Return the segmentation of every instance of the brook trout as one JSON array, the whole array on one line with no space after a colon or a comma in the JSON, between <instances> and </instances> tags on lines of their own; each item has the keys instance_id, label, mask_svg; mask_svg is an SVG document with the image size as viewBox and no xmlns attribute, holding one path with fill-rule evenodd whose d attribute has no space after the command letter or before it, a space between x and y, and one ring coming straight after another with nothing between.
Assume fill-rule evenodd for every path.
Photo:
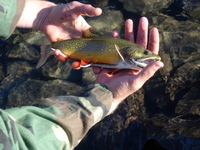
<instances>
[{"instance_id":1,"label":"brook trout","mask_svg":"<svg viewBox=\"0 0 200 150\"><path fill-rule=\"evenodd\" d=\"M111 37L101 36L103 37L87 38L83 38L71 39L57 42L52 44L51 48L46 51L42 51L41 53L42 55L40 59L36 68L38 68L42 66L50 55L54 54L51 50L59 49L67 58L81 61L81 67L97 66L99 67L108 68L125 69L129 69L140 70L145 67L150 63L154 61L161 60L161 57L142 47L141 46L123 39L118 39Z\"/></svg>"}]
</instances>

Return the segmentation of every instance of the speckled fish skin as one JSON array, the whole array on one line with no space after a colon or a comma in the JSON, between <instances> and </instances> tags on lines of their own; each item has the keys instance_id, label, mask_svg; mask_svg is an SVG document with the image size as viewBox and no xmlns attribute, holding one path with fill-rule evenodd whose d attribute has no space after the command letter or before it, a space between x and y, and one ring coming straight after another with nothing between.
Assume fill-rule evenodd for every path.
<instances>
[{"instance_id":1,"label":"speckled fish skin","mask_svg":"<svg viewBox=\"0 0 200 150\"><path fill-rule=\"evenodd\" d=\"M130 44L131 43L126 44L122 43L120 43L115 40L110 40L99 38L81 38L79 39L72 39L58 42L52 45L52 48L61 50L61 52L67 56L68 56L68 58L79 60L83 59L87 61L89 63L97 63L116 64L121 59L119 55L116 50L115 46L116 42L118 46L121 47L122 45L123 44L123 48L126 45Z\"/></svg>"},{"instance_id":2,"label":"speckled fish skin","mask_svg":"<svg viewBox=\"0 0 200 150\"><path fill-rule=\"evenodd\" d=\"M98 66L110 68L118 68L135 69L139 66L133 66L135 65L139 65L136 63L130 62L130 66L125 64L123 65L119 65L119 63L127 63L131 60L139 61L143 59L152 59L152 61L160 60L160 56L157 55L146 49L145 49L139 45L133 43L126 40L103 36L104 37L90 38L83 38L66 40L54 43L52 46L53 49L58 49L69 58L77 60L85 59L84 60L89 63L92 63L92 66ZM123 56L124 60L122 60L122 59L117 51L117 48L122 56ZM143 63L144 64L138 67L142 68L148 65Z\"/></svg>"}]
</instances>

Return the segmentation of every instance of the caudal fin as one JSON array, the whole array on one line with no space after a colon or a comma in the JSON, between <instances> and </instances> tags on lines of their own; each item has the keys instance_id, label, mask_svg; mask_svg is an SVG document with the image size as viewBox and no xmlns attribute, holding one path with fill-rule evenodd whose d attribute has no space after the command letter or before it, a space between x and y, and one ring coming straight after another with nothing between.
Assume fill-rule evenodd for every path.
<instances>
[{"instance_id":1,"label":"caudal fin","mask_svg":"<svg viewBox=\"0 0 200 150\"><path fill-rule=\"evenodd\" d=\"M53 51L51 49L51 45L42 45L41 48L41 54L40 52L41 56L37 64L36 69L40 68L46 61L52 54L53 56Z\"/></svg>"}]
</instances>

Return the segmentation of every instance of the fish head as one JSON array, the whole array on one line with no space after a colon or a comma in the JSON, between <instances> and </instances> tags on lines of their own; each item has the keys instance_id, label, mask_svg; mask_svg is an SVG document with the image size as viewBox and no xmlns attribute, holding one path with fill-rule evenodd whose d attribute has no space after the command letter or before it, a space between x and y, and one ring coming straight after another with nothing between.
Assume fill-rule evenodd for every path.
<instances>
[{"instance_id":1,"label":"fish head","mask_svg":"<svg viewBox=\"0 0 200 150\"><path fill-rule=\"evenodd\" d=\"M142 47L138 45L137 46L133 46L128 48L127 49L124 55L123 55L126 62L131 66L131 65L138 68L142 68L141 69L145 67L152 62L161 60L161 57L158 55L154 53L149 50Z\"/></svg>"}]
</instances>

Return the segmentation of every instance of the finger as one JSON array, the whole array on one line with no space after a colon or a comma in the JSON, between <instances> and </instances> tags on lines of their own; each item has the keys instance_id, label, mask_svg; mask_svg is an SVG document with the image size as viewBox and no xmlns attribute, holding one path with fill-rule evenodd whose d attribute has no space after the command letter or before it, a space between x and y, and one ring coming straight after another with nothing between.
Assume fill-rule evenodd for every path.
<instances>
[{"instance_id":1,"label":"finger","mask_svg":"<svg viewBox=\"0 0 200 150\"><path fill-rule=\"evenodd\" d=\"M164 66L164 65L161 61L157 61L155 62L154 62L150 64L146 67L136 76L135 80L133 79L135 91L141 88L146 81L154 75L157 70Z\"/></svg>"},{"instance_id":2,"label":"finger","mask_svg":"<svg viewBox=\"0 0 200 150\"><path fill-rule=\"evenodd\" d=\"M107 76L111 77L115 75L115 72L113 75L113 72L117 69L106 68L101 69L101 72L99 73L103 74L101 73L106 74L107 74Z\"/></svg>"},{"instance_id":3,"label":"finger","mask_svg":"<svg viewBox=\"0 0 200 150\"><path fill-rule=\"evenodd\" d=\"M101 68L99 67L92 67L94 75L95 74L99 74L101 72Z\"/></svg>"},{"instance_id":4,"label":"finger","mask_svg":"<svg viewBox=\"0 0 200 150\"><path fill-rule=\"evenodd\" d=\"M145 48L147 47L148 37L147 38L148 34L148 21L146 17L142 17L139 22L137 36L136 43L140 45Z\"/></svg>"},{"instance_id":5,"label":"finger","mask_svg":"<svg viewBox=\"0 0 200 150\"><path fill-rule=\"evenodd\" d=\"M55 51L54 49L54 55L56 59L62 62L66 62L67 58L60 50L56 49Z\"/></svg>"},{"instance_id":6,"label":"finger","mask_svg":"<svg viewBox=\"0 0 200 150\"><path fill-rule=\"evenodd\" d=\"M134 43L134 35L133 30L134 32L133 27L133 21L131 19L127 19L125 22L125 39L129 41Z\"/></svg>"},{"instance_id":7,"label":"finger","mask_svg":"<svg viewBox=\"0 0 200 150\"><path fill-rule=\"evenodd\" d=\"M156 54L158 54L159 50L159 33L157 28L152 28L150 32L150 34L148 48L150 50Z\"/></svg>"},{"instance_id":8,"label":"finger","mask_svg":"<svg viewBox=\"0 0 200 150\"><path fill-rule=\"evenodd\" d=\"M95 83L100 84L104 84L105 86L105 83L109 82L109 81L112 76L112 75L109 74L110 70L111 69L104 68L106 69L102 69L99 73L95 82Z\"/></svg>"},{"instance_id":9,"label":"finger","mask_svg":"<svg viewBox=\"0 0 200 150\"><path fill-rule=\"evenodd\" d=\"M120 37L118 31L114 30L112 33L112 37L117 38L119 38Z\"/></svg>"},{"instance_id":10,"label":"finger","mask_svg":"<svg viewBox=\"0 0 200 150\"><path fill-rule=\"evenodd\" d=\"M74 13L78 15L81 15L92 16L90 17L95 16L99 16L102 12L103 11L99 8L96 8L91 5L87 4L83 4L79 2L75 1L72 2L68 4L68 8L69 8L74 11Z\"/></svg>"},{"instance_id":11,"label":"finger","mask_svg":"<svg viewBox=\"0 0 200 150\"><path fill-rule=\"evenodd\" d=\"M76 70L77 70L81 69L80 64L81 63L76 61L72 63L72 68Z\"/></svg>"}]
</instances>

